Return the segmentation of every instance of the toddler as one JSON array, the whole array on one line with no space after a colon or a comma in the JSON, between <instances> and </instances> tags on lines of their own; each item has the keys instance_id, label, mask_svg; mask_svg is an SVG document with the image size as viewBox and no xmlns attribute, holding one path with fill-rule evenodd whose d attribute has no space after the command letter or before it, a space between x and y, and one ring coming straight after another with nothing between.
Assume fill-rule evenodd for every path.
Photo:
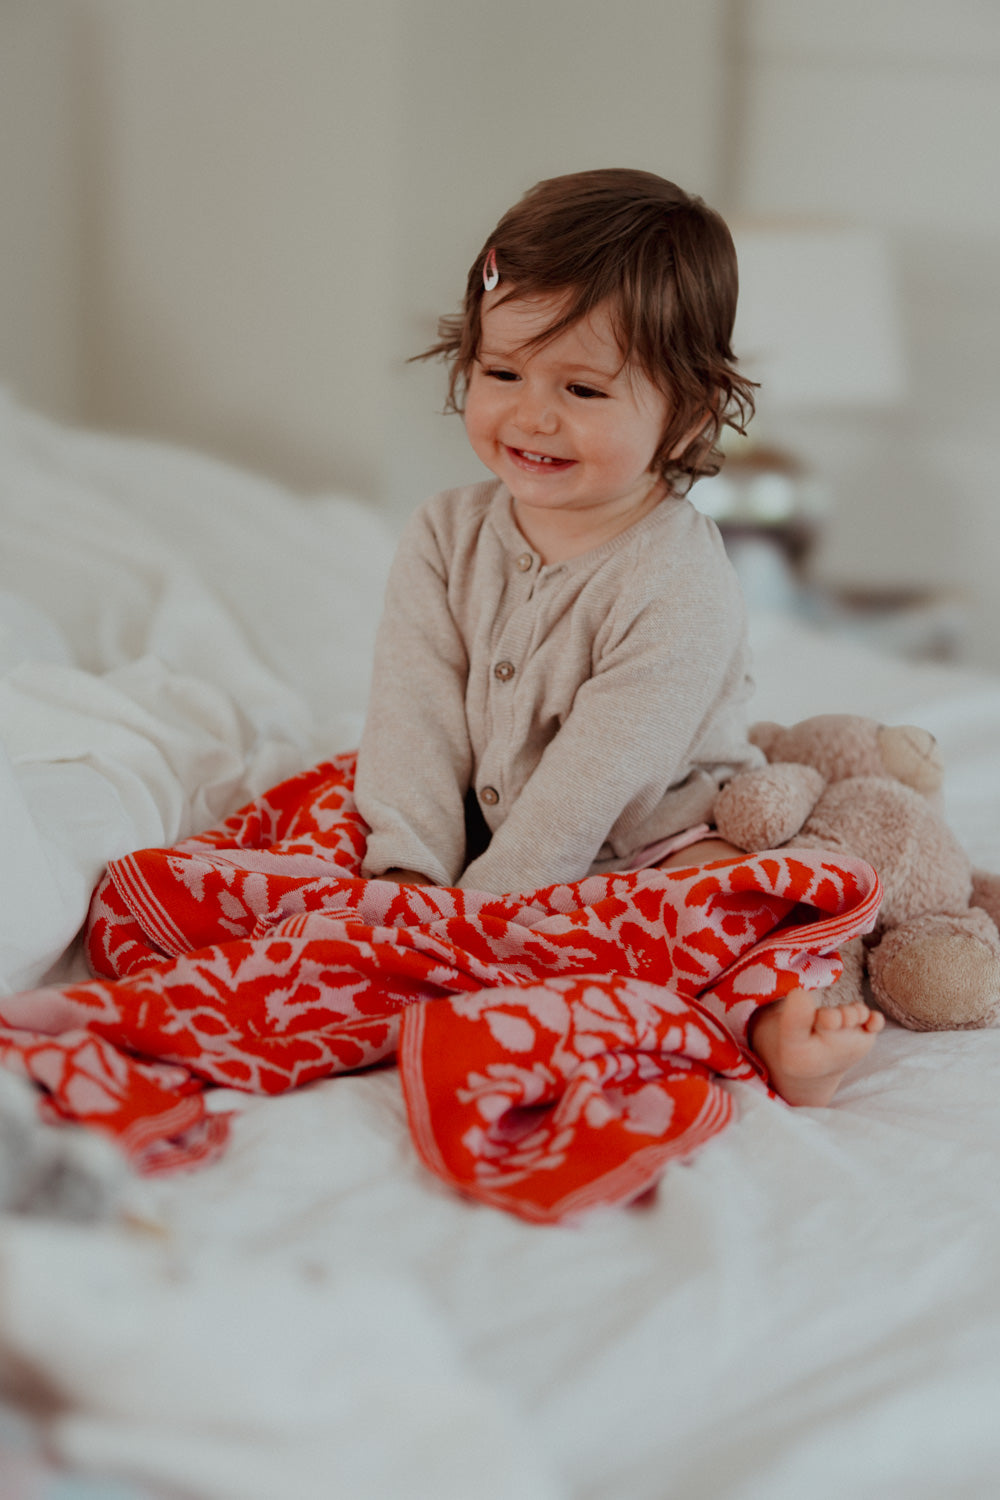
<instances>
[{"instance_id":1,"label":"toddler","mask_svg":"<svg viewBox=\"0 0 1000 1500\"><path fill-rule=\"evenodd\" d=\"M462 412L472 449L496 478L438 495L418 510L399 543L377 640L372 692L358 759L357 803L371 830L363 872L368 877L506 893L656 864L692 864L738 852L713 837L708 821L720 785L760 757L746 737L749 659L743 598L716 526L685 498L692 482L718 469L717 440L724 423L741 430L753 409L752 384L737 372L730 342L738 295L735 251L726 225L704 202L650 173L609 168L542 181L501 218L470 270L462 314L442 320L439 343L426 352L450 361L449 407ZM860 1006L817 1013L813 998L801 992L795 1045L866 1049L879 1021ZM764 1046L785 1035L780 1001L757 1030Z\"/></svg>"}]
</instances>

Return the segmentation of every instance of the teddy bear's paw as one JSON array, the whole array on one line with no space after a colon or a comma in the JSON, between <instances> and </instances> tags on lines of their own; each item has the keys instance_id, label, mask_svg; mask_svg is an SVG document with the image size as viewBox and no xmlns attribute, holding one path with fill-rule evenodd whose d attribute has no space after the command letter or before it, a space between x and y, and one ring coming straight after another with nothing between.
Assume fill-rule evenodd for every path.
<instances>
[{"instance_id":1,"label":"teddy bear's paw","mask_svg":"<svg viewBox=\"0 0 1000 1500\"><path fill-rule=\"evenodd\" d=\"M721 837L737 847L752 852L779 847L797 834L810 814L825 785L824 777L811 766L789 763L780 763L742 772L723 788L716 800L712 817Z\"/></svg>"},{"instance_id":2,"label":"teddy bear's paw","mask_svg":"<svg viewBox=\"0 0 1000 1500\"><path fill-rule=\"evenodd\" d=\"M875 1002L885 1014L905 1027L916 1030L976 1029L993 1025L1000 1015L1000 953L992 924L978 920L986 914L971 912L959 915L922 917L889 931L878 946L868 954L869 977Z\"/></svg>"},{"instance_id":3,"label":"teddy bear's paw","mask_svg":"<svg viewBox=\"0 0 1000 1500\"><path fill-rule=\"evenodd\" d=\"M986 911L996 926L1000 926L1000 874L974 869L970 904Z\"/></svg>"}]
</instances>

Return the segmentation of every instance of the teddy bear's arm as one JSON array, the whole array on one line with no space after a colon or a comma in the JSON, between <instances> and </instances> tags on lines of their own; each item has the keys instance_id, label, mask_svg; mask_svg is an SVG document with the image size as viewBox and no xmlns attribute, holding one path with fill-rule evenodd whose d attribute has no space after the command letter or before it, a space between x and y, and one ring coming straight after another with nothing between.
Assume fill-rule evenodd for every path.
<instances>
[{"instance_id":1,"label":"teddy bear's arm","mask_svg":"<svg viewBox=\"0 0 1000 1500\"><path fill-rule=\"evenodd\" d=\"M970 904L984 909L1000 929L1000 875L978 869L972 869L972 892Z\"/></svg>"},{"instance_id":2,"label":"teddy bear's arm","mask_svg":"<svg viewBox=\"0 0 1000 1500\"><path fill-rule=\"evenodd\" d=\"M796 763L779 763L740 773L722 789L715 803L713 818L721 837L750 853L777 847L785 843L799 832L827 783L821 773L809 766Z\"/></svg>"}]
</instances>

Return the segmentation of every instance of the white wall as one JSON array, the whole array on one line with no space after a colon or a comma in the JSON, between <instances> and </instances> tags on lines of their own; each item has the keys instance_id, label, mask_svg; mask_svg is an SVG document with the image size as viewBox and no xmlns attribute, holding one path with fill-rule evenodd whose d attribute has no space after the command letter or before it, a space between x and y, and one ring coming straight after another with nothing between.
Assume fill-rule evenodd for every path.
<instances>
[{"instance_id":1,"label":"white wall","mask_svg":"<svg viewBox=\"0 0 1000 1500\"><path fill-rule=\"evenodd\" d=\"M0 0L0 381L13 384L25 400L63 417L78 415L81 389L80 199L74 149L79 103L76 79L72 0Z\"/></svg>"},{"instance_id":2,"label":"white wall","mask_svg":"<svg viewBox=\"0 0 1000 1500\"><path fill-rule=\"evenodd\" d=\"M755 213L832 215L884 229L899 275L900 309L909 374L909 393L899 410L877 418L788 424L787 437L818 464L832 487L836 505L820 564L826 576L859 581L958 585L970 599L974 616L972 656L1000 666L1000 592L994 579L1000 556L1000 421L1000 165L1000 7L991 0L837 0L753 0L745 7L744 122L737 147L738 208Z\"/></svg>"},{"instance_id":3,"label":"white wall","mask_svg":"<svg viewBox=\"0 0 1000 1500\"><path fill-rule=\"evenodd\" d=\"M717 185L720 89L719 0L635 0L611 9L601 0L87 0L9 0L0 6L0 49L15 87L0 93L0 181L18 207L17 242L7 247L0 284L0 333L13 324L17 335L0 348L0 374L30 401L98 425L146 433L210 449L302 487L342 487L388 501L399 516L432 489L477 472L456 419L444 420L442 371L404 363L432 339L437 315L457 305L470 257L500 212L539 176L595 164L631 163L671 173L711 194Z\"/></svg>"},{"instance_id":4,"label":"white wall","mask_svg":"<svg viewBox=\"0 0 1000 1500\"><path fill-rule=\"evenodd\" d=\"M88 185L85 248L87 382L83 415L97 424L141 430L214 450L303 486L334 485L377 496L384 483L382 406L390 339L384 291L391 280L394 149L393 7L389 0L333 5L323 0L77 0L83 24L81 59L85 100L84 172Z\"/></svg>"},{"instance_id":5,"label":"white wall","mask_svg":"<svg viewBox=\"0 0 1000 1500\"><path fill-rule=\"evenodd\" d=\"M400 299L390 502L400 514L426 494L483 473L468 451L458 418L440 418L445 382L439 365L403 366L403 359L433 342L438 315L456 310L464 293L468 267L493 225L516 198L541 178L590 167L628 165L659 172L713 199L720 191L722 102L725 81L720 0L535 0L416 0L401 5L398 270Z\"/></svg>"},{"instance_id":6,"label":"white wall","mask_svg":"<svg viewBox=\"0 0 1000 1500\"><path fill-rule=\"evenodd\" d=\"M877 582L955 582L970 592L976 613L975 655L1000 666L1000 593L992 577L1000 549L997 349L1000 345L1000 4L989 0L685 0L485 0L2 0L0 17L0 378L47 411L208 448L302 487L349 488L386 501L400 516L428 491L476 472L456 418L441 418L442 370L404 362L431 339L435 316L457 304L469 260L501 210L537 177L593 164L632 163L671 175L732 211L834 214L886 229L898 264L911 386L906 405L889 416L799 424L787 433L824 470L838 501L820 564L827 575ZM726 28L736 22L745 38L731 75Z\"/></svg>"}]
</instances>

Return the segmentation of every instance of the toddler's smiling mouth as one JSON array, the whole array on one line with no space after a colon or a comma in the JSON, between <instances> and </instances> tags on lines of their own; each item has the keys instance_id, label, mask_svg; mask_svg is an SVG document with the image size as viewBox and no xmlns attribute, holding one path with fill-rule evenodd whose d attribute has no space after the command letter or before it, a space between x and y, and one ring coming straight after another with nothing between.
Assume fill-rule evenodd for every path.
<instances>
[{"instance_id":1,"label":"toddler's smiling mouth","mask_svg":"<svg viewBox=\"0 0 1000 1500\"><path fill-rule=\"evenodd\" d=\"M509 454L523 467L535 470L542 468L557 469L566 469L576 461L548 454L538 453L505 445Z\"/></svg>"}]
</instances>

